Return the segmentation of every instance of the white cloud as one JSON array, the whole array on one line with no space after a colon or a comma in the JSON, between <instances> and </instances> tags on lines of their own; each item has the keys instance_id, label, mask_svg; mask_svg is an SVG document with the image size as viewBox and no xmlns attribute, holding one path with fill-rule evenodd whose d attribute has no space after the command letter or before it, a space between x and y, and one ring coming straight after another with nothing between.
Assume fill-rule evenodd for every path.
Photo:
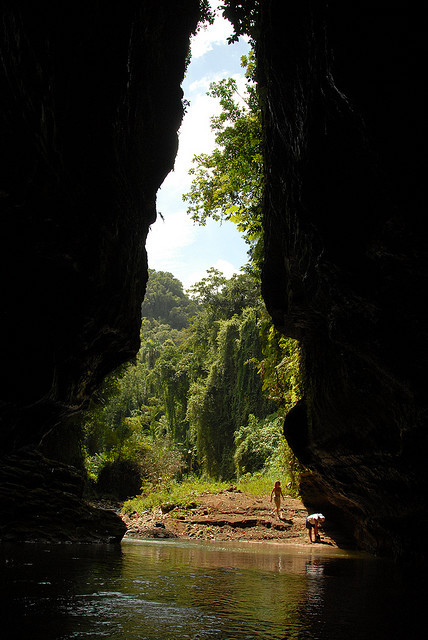
<instances>
[{"instance_id":1,"label":"white cloud","mask_svg":"<svg viewBox=\"0 0 428 640\"><path fill-rule=\"evenodd\" d=\"M211 83L214 82L218 82L226 78L232 78L236 80L237 84L238 93L242 95L245 91L247 82L244 73L232 73L226 69L214 73L208 74L190 84L188 88L190 94L196 92L197 95L204 94L208 91Z\"/></svg>"},{"instance_id":2,"label":"white cloud","mask_svg":"<svg viewBox=\"0 0 428 640\"><path fill-rule=\"evenodd\" d=\"M204 228L196 225L182 212L166 215L164 221L160 217L151 227L147 241L148 263L150 268L160 271L169 271L181 281L185 290L205 277L208 269L214 267L223 273L226 278L230 278L235 273L240 273L241 269L235 266L245 264L247 247L242 239L234 234L238 234L231 222L218 225L210 220ZM233 248L228 248L233 237ZM227 257L217 257L225 252Z\"/></svg>"},{"instance_id":3,"label":"white cloud","mask_svg":"<svg viewBox=\"0 0 428 640\"><path fill-rule=\"evenodd\" d=\"M231 278L233 274L241 273L242 272L238 269L231 263L225 260L219 259L214 263L206 267L206 269L200 268L198 270L194 270L190 272L184 276L182 281L184 290L188 290L191 286L200 281L207 276L207 272L209 268L213 267L223 273L223 274L227 279Z\"/></svg>"},{"instance_id":4,"label":"white cloud","mask_svg":"<svg viewBox=\"0 0 428 640\"><path fill-rule=\"evenodd\" d=\"M233 36L233 27L229 21L223 18L219 8L222 3L220 0L211 0L210 4L212 9L216 9L216 14L215 19L212 25L205 25L196 35L191 38L191 50L192 58L198 58L214 48L214 45L226 45L229 37ZM247 42L249 41L248 35L240 37Z\"/></svg>"},{"instance_id":5,"label":"white cloud","mask_svg":"<svg viewBox=\"0 0 428 640\"><path fill-rule=\"evenodd\" d=\"M216 263L212 266L222 272L225 277L229 279L234 274L240 273L241 271L234 266L231 262L221 259L220 259L216 261Z\"/></svg>"},{"instance_id":6,"label":"white cloud","mask_svg":"<svg viewBox=\"0 0 428 640\"><path fill-rule=\"evenodd\" d=\"M184 289L187 289L197 282L199 282L207 276L207 271L213 267L219 271L223 274L225 278L231 278L234 273L242 273L241 270L236 268L232 263L227 260L221 260L221 259L208 266L204 269L200 268L189 273L187 277L183 283Z\"/></svg>"},{"instance_id":7,"label":"white cloud","mask_svg":"<svg viewBox=\"0 0 428 640\"><path fill-rule=\"evenodd\" d=\"M194 242L197 230L184 211L166 215L163 219L159 216L156 222L151 226L147 239L146 245L149 267L159 270L167 270L173 266L180 255L183 248L189 246Z\"/></svg>"},{"instance_id":8,"label":"white cloud","mask_svg":"<svg viewBox=\"0 0 428 640\"><path fill-rule=\"evenodd\" d=\"M203 94L198 94L192 103L183 121L179 134L179 147L174 170L169 173L164 182L157 197L162 198L162 192L174 193L178 200L181 201L181 194L187 192L190 188L192 178L188 173L192 165L192 161L195 154L210 153L214 147L214 135L210 127L210 117L219 113L220 109L217 100Z\"/></svg>"},{"instance_id":9,"label":"white cloud","mask_svg":"<svg viewBox=\"0 0 428 640\"><path fill-rule=\"evenodd\" d=\"M208 90L211 82L217 82L230 74L225 70L214 73L208 74L197 80L190 83L189 88L189 93L194 93L205 94Z\"/></svg>"},{"instance_id":10,"label":"white cloud","mask_svg":"<svg viewBox=\"0 0 428 640\"><path fill-rule=\"evenodd\" d=\"M206 270L201 269L197 270L192 270L187 276L183 278L182 282L184 291L187 291L192 286L203 279L206 275Z\"/></svg>"},{"instance_id":11,"label":"white cloud","mask_svg":"<svg viewBox=\"0 0 428 640\"><path fill-rule=\"evenodd\" d=\"M193 58L199 58L207 52L213 49L213 45L226 44L228 37L232 35L233 29L229 21L223 19L222 16L217 15L212 25L208 25L202 28L191 40L191 53ZM220 2L210 3L217 8Z\"/></svg>"},{"instance_id":12,"label":"white cloud","mask_svg":"<svg viewBox=\"0 0 428 640\"><path fill-rule=\"evenodd\" d=\"M179 133L179 149L176 164L186 165L186 173L190 167L194 153L209 152L214 148L214 135L210 127L210 117L220 112L220 107L217 100L204 94L198 94L193 101L185 118Z\"/></svg>"},{"instance_id":13,"label":"white cloud","mask_svg":"<svg viewBox=\"0 0 428 640\"><path fill-rule=\"evenodd\" d=\"M189 191L192 179L188 172L192 168L194 155L202 153L211 153L215 145L214 134L211 130L210 121L211 117L220 113L221 109L218 99L205 95L210 83L227 76L226 72L207 76L196 82L192 83L191 88L201 90L192 98L190 106L183 120L179 133L179 146L174 170L169 173L162 186L160 193L168 191L174 194L180 202L182 193ZM244 95L246 83L243 74L229 74L236 80L239 94Z\"/></svg>"}]
</instances>

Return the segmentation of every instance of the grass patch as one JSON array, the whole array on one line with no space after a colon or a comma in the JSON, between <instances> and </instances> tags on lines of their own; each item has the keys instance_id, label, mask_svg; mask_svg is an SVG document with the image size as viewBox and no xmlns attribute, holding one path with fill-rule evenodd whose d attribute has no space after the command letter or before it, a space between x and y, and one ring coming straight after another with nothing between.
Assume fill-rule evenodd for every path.
<instances>
[{"instance_id":1,"label":"grass patch","mask_svg":"<svg viewBox=\"0 0 428 640\"><path fill-rule=\"evenodd\" d=\"M143 487L142 494L126 501L123 505L122 512L126 514L135 511L140 514L145 511L149 511L162 505L172 504L182 509L186 509L187 505L192 502L197 501L197 497L205 493L220 493L230 486L230 482L223 482L212 480L193 478L189 478L181 482L173 481L167 486L156 486L148 485Z\"/></svg>"},{"instance_id":2,"label":"grass patch","mask_svg":"<svg viewBox=\"0 0 428 640\"><path fill-rule=\"evenodd\" d=\"M293 487L289 477L277 470L269 470L268 472L264 472L252 474L246 474L239 479L237 483L237 488L244 493L253 496L261 496L265 495L270 496L273 487L276 480L280 481L284 496L299 497L297 492Z\"/></svg>"},{"instance_id":3,"label":"grass patch","mask_svg":"<svg viewBox=\"0 0 428 640\"><path fill-rule=\"evenodd\" d=\"M254 496L270 495L273 487L274 483L278 478L270 475L260 475L256 474L252 475L248 474L240 478L237 484L237 488L244 493ZM286 492L283 488L283 493L286 494Z\"/></svg>"},{"instance_id":4,"label":"grass patch","mask_svg":"<svg viewBox=\"0 0 428 640\"><path fill-rule=\"evenodd\" d=\"M205 493L221 493L232 485L243 493L253 496L270 496L274 483L277 479L281 480L284 495L293 495L286 487L287 479L280 474L270 471L271 472L242 476L239 480L224 482L202 478L189 477L181 482L173 481L166 486L154 486L149 483L142 488L142 494L124 502L121 512L128 514L134 512L140 513L158 508L162 505L186 511L192 503L197 502L197 497Z\"/></svg>"}]
</instances>

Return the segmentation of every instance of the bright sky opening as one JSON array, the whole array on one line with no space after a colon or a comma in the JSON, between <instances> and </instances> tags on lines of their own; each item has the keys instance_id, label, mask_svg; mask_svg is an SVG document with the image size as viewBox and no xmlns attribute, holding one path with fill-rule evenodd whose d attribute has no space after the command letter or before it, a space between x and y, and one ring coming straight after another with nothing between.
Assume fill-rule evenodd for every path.
<instances>
[{"instance_id":1,"label":"bright sky opening","mask_svg":"<svg viewBox=\"0 0 428 640\"><path fill-rule=\"evenodd\" d=\"M147 246L149 268L170 272L182 282L185 290L203 278L210 267L218 268L228 278L239 272L247 260L247 246L233 223L209 221L203 226L196 225L186 213L187 204L182 200L182 195L190 190L192 178L188 173L195 154L212 152L214 145L214 136L210 129L210 117L219 113L220 108L217 100L206 95L211 82L230 77L237 79L238 85L245 83L240 57L249 51L249 43L241 37L237 43L228 46L227 39L232 33L232 25L219 14L214 23L203 29L191 41L192 59L182 86L185 98L191 103L184 117L179 133L179 147L174 170L166 178L157 195L157 210L162 214L151 227L148 235Z\"/></svg>"}]
</instances>

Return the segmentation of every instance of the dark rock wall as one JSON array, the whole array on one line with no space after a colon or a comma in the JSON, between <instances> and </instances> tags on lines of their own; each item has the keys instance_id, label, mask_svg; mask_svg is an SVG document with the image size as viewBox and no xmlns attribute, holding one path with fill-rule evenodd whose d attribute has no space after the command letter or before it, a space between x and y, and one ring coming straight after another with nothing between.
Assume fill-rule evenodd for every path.
<instances>
[{"instance_id":1,"label":"dark rock wall","mask_svg":"<svg viewBox=\"0 0 428 640\"><path fill-rule=\"evenodd\" d=\"M85 484L84 474L80 472L74 467L47 458L37 451L27 451L25 456L20 452L2 458L0 468L0 503L1 507L0 530L0 541L17 542L33 541L48 542L119 543L126 532L127 527L123 520L111 509L101 509L93 506L83 499Z\"/></svg>"},{"instance_id":2,"label":"dark rock wall","mask_svg":"<svg viewBox=\"0 0 428 640\"><path fill-rule=\"evenodd\" d=\"M298 456L314 473L302 483L302 493L310 509L322 506L335 518L341 519L361 547L397 555L418 550L423 546L422 523L426 524L426 429L427 399L425 379L427 356L427 248L422 205L424 105L424 51L426 39L419 18L404 6L395 10L389 3L287 2L268 0L262 3L258 57L260 88L264 99L266 183L264 215L266 257L263 272L263 295L277 328L301 341L305 374L305 397L285 421L285 434Z\"/></svg>"},{"instance_id":3,"label":"dark rock wall","mask_svg":"<svg viewBox=\"0 0 428 640\"><path fill-rule=\"evenodd\" d=\"M197 0L176 3L163 0L128 1L119 3L65 2L52 3L43 1L35 3L2 2L0 66L1 135L0 179L2 286L2 365L6 378L2 385L0 448L6 451L40 441L47 431L84 402L106 373L135 354L139 347L140 309L147 278L145 240L149 225L156 219L155 193L174 163L177 146L177 131L182 118L181 87L190 34L199 19Z\"/></svg>"},{"instance_id":4,"label":"dark rock wall","mask_svg":"<svg viewBox=\"0 0 428 640\"><path fill-rule=\"evenodd\" d=\"M173 166L177 148L177 133L182 117L182 83L190 38L199 18L198 0L131 0L109 3L64 0L60 2L3 2L0 7L0 87L1 327L1 360L4 377L0 389L0 466L8 471L0 479L1 537L32 537L28 512L44 524L52 538L65 539L68 533L62 517L67 491L51 472L57 459L76 463L79 453L77 437L70 428L72 414L83 406L106 374L139 351L140 311L148 275L145 241L149 226L156 218L156 191ZM82 508L80 493L69 493L68 522L70 539L116 539L124 534L120 526L99 515L104 527L100 534L96 514ZM50 458L34 462L34 447ZM60 475L68 475L72 485L74 471L65 465ZM21 469L26 469L24 490L20 490ZM34 536L44 536L40 526Z\"/></svg>"}]
</instances>

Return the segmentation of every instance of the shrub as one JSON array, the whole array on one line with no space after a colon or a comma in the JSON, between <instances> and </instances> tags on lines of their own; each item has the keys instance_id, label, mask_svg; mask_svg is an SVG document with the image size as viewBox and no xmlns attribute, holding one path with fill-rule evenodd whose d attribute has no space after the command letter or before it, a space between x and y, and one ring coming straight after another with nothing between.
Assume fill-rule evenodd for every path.
<instances>
[{"instance_id":1,"label":"shrub","mask_svg":"<svg viewBox=\"0 0 428 640\"><path fill-rule=\"evenodd\" d=\"M168 436L156 439L147 436L139 441L137 449L130 446L121 448L119 453L113 450L109 458L99 455L87 459L86 465L89 475L95 482L95 489L98 493L110 495L122 500L138 495L144 485L152 487L161 484L168 486L174 478L180 473L184 466L184 461L180 452Z\"/></svg>"}]
</instances>

